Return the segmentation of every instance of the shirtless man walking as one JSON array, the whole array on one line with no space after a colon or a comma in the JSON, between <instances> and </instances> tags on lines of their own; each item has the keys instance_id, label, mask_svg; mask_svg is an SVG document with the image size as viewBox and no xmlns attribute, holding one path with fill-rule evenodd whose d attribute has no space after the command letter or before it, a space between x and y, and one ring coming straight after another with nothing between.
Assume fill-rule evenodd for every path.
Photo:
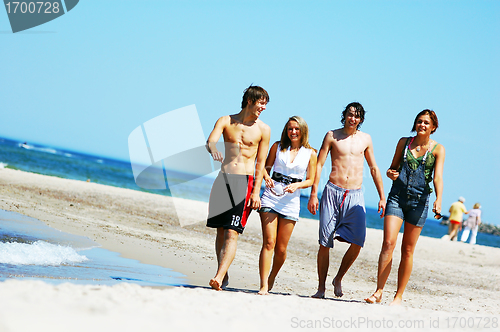
<instances>
[{"instance_id":1,"label":"shirtless man walking","mask_svg":"<svg viewBox=\"0 0 500 332\"><path fill-rule=\"evenodd\" d=\"M384 215L386 202L383 187L382 177L376 163L374 155L372 141L369 135L358 130L364 119L365 112L361 104L354 102L346 106L343 112L341 121L343 128L330 131L325 135L318 157L316 175L308 204L308 210L314 215L318 209L318 186L322 169L329 152L331 156L332 170L322 195L320 204L319 249L317 257L317 263L319 282L317 293L311 297L318 298L325 298L326 282L329 265L329 251L334 245L334 239L351 244L343 258L339 270L333 280L334 292L335 296L339 297L343 296L341 284L342 279L357 257L364 244L366 232L365 210L363 193L361 188L363 179L363 165L365 157L370 168L370 172L379 195L378 212Z\"/></svg>"},{"instance_id":2,"label":"shirtless man walking","mask_svg":"<svg viewBox=\"0 0 500 332\"><path fill-rule=\"evenodd\" d=\"M267 91L258 86L250 86L245 90L242 102L242 110L237 114L224 116L218 119L208 138L206 147L214 160L222 163L220 172L213 185L210 197L207 227L217 228L215 245L218 267L215 277L210 280L209 285L214 289L220 291L228 285L228 276L227 272L235 256L237 244L238 235L242 233L251 210L260 208L260 190L270 137L270 127L258 119L261 112L265 110L269 99ZM216 144L222 134L225 147L225 158L217 149ZM255 182L254 179L254 167L255 169Z\"/></svg>"}]
</instances>

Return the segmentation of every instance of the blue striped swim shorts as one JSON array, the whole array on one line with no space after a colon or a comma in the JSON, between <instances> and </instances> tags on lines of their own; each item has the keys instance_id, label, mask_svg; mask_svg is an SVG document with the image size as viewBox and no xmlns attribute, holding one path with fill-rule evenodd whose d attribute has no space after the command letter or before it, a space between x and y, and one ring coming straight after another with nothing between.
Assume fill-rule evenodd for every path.
<instances>
[{"instance_id":1,"label":"blue striped swim shorts","mask_svg":"<svg viewBox=\"0 0 500 332\"><path fill-rule=\"evenodd\" d=\"M319 242L322 246L333 248L334 244L334 239L344 242L352 243L363 247L366 235L366 213L363 193L361 189L346 189L339 187L329 181L325 186L321 199L319 213L320 224L319 229Z\"/></svg>"}]
</instances>

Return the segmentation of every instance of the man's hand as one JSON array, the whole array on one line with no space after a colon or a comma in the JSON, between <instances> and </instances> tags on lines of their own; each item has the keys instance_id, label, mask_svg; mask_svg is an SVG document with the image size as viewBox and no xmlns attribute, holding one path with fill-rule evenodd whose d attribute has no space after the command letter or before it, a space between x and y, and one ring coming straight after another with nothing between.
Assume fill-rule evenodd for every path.
<instances>
[{"instance_id":1,"label":"man's hand","mask_svg":"<svg viewBox=\"0 0 500 332\"><path fill-rule=\"evenodd\" d=\"M222 163L223 159L223 157L222 153L216 150L215 151L211 153L212 157L215 161L218 161Z\"/></svg>"},{"instance_id":2,"label":"man's hand","mask_svg":"<svg viewBox=\"0 0 500 332\"><path fill-rule=\"evenodd\" d=\"M255 210L260 209L261 205L261 203L260 198L258 194L252 193L249 198L247 205L247 207L251 207L250 208Z\"/></svg>"},{"instance_id":3,"label":"man's hand","mask_svg":"<svg viewBox=\"0 0 500 332\"><path fill-rule=\"evenodd\" d=\"M210 142L208 140L205 146L207 150L211 155L213 159L213 160L218 161L222 163L223 159L223 156L221 152L216 149L216 142Z\"/></svg>"},{"instance_id":4,"label":"man's hand","mask_svg":"<svg viewBox=\"0 0 500 332\"><path fill-rule=\"evenodd\" d=\"M274 188L274 181L271 177L267 176L265 176L264 179L266 187L270 188Z\"/></svg>"},{"instance_id":5,"label":"man's hand","mask_svg":"<svg viewBox=\"0 0 500 332\"><path fill-rule=\"evenodd\" d=\"M311 214L316 215L316 211L317 211L319 206L319 202L317 196L313 195L315 196L310 196L308 203L308 209Z\"/></svg>"}]
</instances>

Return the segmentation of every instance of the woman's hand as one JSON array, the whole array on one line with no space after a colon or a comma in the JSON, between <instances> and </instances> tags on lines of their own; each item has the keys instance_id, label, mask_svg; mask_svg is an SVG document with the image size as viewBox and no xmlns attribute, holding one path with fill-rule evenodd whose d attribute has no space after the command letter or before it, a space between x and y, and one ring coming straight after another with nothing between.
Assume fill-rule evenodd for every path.
<instances>
[{"instance_id":1,"label":"woman's hand","mask_svg":"<svg viewBox=\"0 0 500 332\"><path fill-rule=\"evenodd\" d=\"M388 169L386 173L386 174L390 179L394 181L395 180L399 177L399 172L396 170L392 169Z\"/></svg>"},{"instance_id":2,"label":"woman's hand","mask_svg":"<svg viewBox=\"0 0 500 332\"><path fill-rule=\"evenodd\" d=\"M299 185L299 183L293 183L291 184L286 186L284 189L285 192L293 193L298 189Z\"/></svg>"},{"instance_id":3,"label":"woman's hand","mask_svg":"<svg viewBox=\"0 0 500 332\"><path fill-rule=\"evenodd\" d=\"M439 214L440 216L441 212L441 202L437 200L436 200L433 205L433 209L432 210L435 214Z\"/></svg>"}]
</instances>

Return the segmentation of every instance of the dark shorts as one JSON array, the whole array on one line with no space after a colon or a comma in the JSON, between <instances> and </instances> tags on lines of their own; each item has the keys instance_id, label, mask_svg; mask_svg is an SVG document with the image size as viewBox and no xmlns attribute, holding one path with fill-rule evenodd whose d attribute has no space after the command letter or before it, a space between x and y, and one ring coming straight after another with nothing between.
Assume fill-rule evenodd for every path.
<instances>
[{"instance_id":1,"label":"dark shorts","mask_svg":"<svg viewBox=\"0 0 500 332\"><path fill-rule=\"evenodd\" d=\"M427 218L429 201L429 194L423 195L415 199L408 199L405 189L392 186L389 196L387 200L385 215L392 215L400 218L406 222L418 227L423 227Z\"/></svg>"},{"instance_id":2,"label":"dark shorts","mask_svg":"<svg viewBox=\"0 0 500 332\"><path fill-rule=\"evenodd\" d=\"M247 207L248 200L252 192L254 181L253 176L249 175L229 174L220 172L214 182L210 196L209 207L209 213L206 227L230 229L234 230L241 234L245 228L251 208Z\"/></svg>"}]
</instances>

